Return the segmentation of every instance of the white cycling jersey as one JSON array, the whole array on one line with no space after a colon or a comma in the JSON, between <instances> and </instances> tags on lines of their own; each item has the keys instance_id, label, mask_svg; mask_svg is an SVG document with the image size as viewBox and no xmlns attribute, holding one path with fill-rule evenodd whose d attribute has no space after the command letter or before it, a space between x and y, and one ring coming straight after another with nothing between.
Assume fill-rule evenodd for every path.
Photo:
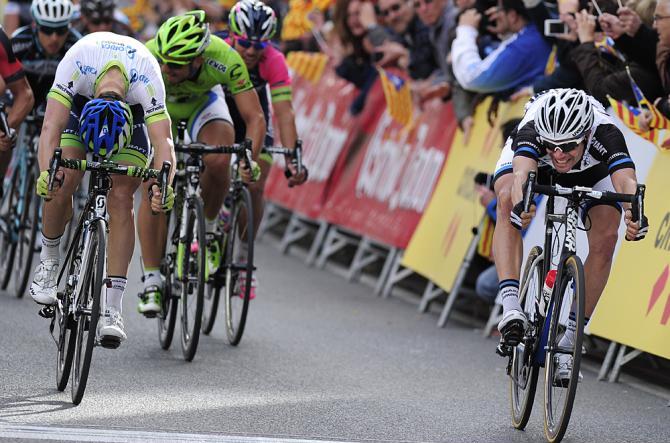
<instances>
[{"instance_id":1,"label":"white cycling jersey","mask_svg":"<svg viewBox=\"0 0 670 443\"><path fill-rule=\"evenodd\" d=\"M74 44L67 52L58 66L53 85L48 96L71 108L75 95L80 95L90 99L94 97L95 88L100 78L112 67L120 69L125 75L127 91L126 102L130 105L142 105L146 124L168 118L165 102L165 87L157 60L142 43L133 38L108 32L96 32L85 36Z\"/></svg>"}]
</instances>

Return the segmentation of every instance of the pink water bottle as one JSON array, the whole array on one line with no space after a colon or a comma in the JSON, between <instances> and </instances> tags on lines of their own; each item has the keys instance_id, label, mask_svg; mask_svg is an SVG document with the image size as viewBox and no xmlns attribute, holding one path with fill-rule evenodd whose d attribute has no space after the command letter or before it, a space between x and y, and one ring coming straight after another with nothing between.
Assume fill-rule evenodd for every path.
<instances>
[{"instance_id":1,"label":"pink water bottle","mask_svg":"<svg viewBox=\"0 0 670 443\"><path fill-rule=\"evenodd\" d=\"M556 270L552 269L547 273L545 281L543 286L542 295L539 306L539 311L542 316L546 317L554 286L556 277Z\"/></svg>"}]
</instances>

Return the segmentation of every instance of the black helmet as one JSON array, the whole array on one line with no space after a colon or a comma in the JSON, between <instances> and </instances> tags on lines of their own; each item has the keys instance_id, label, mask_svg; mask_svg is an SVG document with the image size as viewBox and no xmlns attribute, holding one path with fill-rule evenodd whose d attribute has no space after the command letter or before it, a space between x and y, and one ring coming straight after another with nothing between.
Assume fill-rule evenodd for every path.
<instances>
[{"instance_id":1,"label":"black helmet","mask_svg":"<svg viewBox=\"0 0 670 443\"><path fill-rule=\"evenodd\" d=\"M116 0L80 0L80 7L81 15L91 20L100 20L104 19L109 20L113 19L116 6Z\"/></svg>"}]
</instances>

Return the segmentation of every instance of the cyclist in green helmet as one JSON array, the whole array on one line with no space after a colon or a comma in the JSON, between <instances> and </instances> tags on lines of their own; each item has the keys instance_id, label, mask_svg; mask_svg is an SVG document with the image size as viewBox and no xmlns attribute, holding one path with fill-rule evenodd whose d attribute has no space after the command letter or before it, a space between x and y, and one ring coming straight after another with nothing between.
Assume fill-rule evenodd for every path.
<instances>
[{"instance_id":1,"label":"cyclist in green helmet","mask_svg":"<svg viewBox=\"0 0 670 443\"><path fill-rule=\"evenodd\" d=\"M260 172L257 162L266 129L264 115L244 62L238 53L218 37L211 35L204 11L196 10L169 19L161 25L155 38L145 44L158 60L166 86L167 108L174 125L181 120L187 120L187 132L191 140L211 145L225 145L234 143L235 132L225 99L223 88L230 92L246 125L246 138L252 139L253 161L251 171L242 171L242 178L248 182L257 180ZM145 269L143 294L137 309L150 318L160 311L160 300L163 284L159 269L166 232L164 218L161 229L156 229L155 217L151 216L149 205L145 203L140 212L140 227L139 232ZM230 157L226 155L208 155L203 158L206 167L201 177L202 194L208 237L207 264L206 275L217 270L221 261L221 253L215 237L218 213L222 205L229 180Z\"/></svg>"}]
</instances>

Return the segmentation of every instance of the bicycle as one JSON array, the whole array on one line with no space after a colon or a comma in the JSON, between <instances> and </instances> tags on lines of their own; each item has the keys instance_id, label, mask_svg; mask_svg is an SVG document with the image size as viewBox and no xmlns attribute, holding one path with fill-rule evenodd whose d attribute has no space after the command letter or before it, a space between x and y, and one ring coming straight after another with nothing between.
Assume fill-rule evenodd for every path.
<instances>
[{"instance_id":1,"label":"bicycle","mask_svg":"<svg viewBox=\"0 0 670 443\"><path fill-rule=\"evenodd\" d=\"M5 176L3 187L8 191L2 196L0 222L0 248L3 252L0 264L0 286L4 291L13 279L13 286L17 298L23 298L32 269L32 262L35 250L41 206L37 195L32 191L39 173L37 161L37 149L43 114L33 110L20 127L17 139L17 145L9 167L10 173ZM0 130L7 132L6 119L0 119ZM0 112L4 117L4 104L0 104Z\"/></svg>"},{"instance_id":2,"label":"bicycle","mask_svg":"<svg viewBox=\"0 0 670 443\"><path fill-rule=\"evenodd\" d=\"M213 281L222 284L220 275L211 275L206 278L206 252L207 245L203 204L200 194L200 175L204 168L202 156L206 154L235 154L234 165L239 167L242 162L248 169L251 165L251 141L247 139L244 143L227 146L211 146L200 143L184 143L186 127L186 123L182 121L177 124L177 139L175 143L175 152L183 156L179 161L174 183L175 203L168 220L168 239L161 271L166 280L165 293L161 298L162 308L158 318L159 341L163 349L169 349L175 326L178 301L181 300L182 351L185 359L190 362L195 356L202 323L206 282ZM229 193L234 202L235 214L239 213L238 206L243 204L248 220L248 226L253 226L253 216L251 198L248 190L235 171L231 181ZM253 235L248 235L249 249L249 258L243 266L233 266L230 260L220 267L226 269L224 278L229 287L233 286L240 270L244 269L248 271L246 285L250 287L251 272L253 268ZM227 248L225 257L230 258L229 253Z\"/></svg>"},{"instance_id":3,"label":"bicycle","mask_svg":"<svg viewBox=\"0 0 670 443\"><path fill-rule=\"evenodd\" d=\"M588 200L616 203L627 202L632 204L633 221L641 220L644 215L644 202L645 185L638 185L635 195L595 190L580 186L568 188L557 185L537 185L535 172L530 172L524 194L524 211L529 213L533 193L548 195L545 219L546 225L544 247L536 246L531 249L526 260L520 287L519 300L525 311L529 324L519 345L512 349L501 340L497 350L499 355L508 356L507 373L510 377L512 421L515 428L524 430L532 410L540 367L545 367L544 426L546 439L552 443L561 441L566 431L572 410L579 377L584 329L585 279L582 261L576 254L576 249L578 214L581 202ZM572 370L567 385L556 381L554 360L561 354L570 354L572 358ZM576 324L574 344L572 348L559 347L559 339L565 330L564 321L571 312L575 314ZM550 298L543 294L543 287L547 275L551 269L556 269L556 277ZM563 213L555 213L555 200L557 196L567 199L567 207ZM565 229L564 241L558 254L553 254L552 246L559 241L558 234L563 225ZM556 268L552 261L553 257L559 259Z\"/></svg>"},{"instance_id":4,"label":"bicycle","mask_svg":"<svg viewBox=\"0 0 670 443\"><path fill-rule=\"evenodd\" d=\"M217 314L221 289L226 288L225 304L227 337L231 345L236 346L241 340L245 325L248 311L251 275L250 270L245 270L245 282L241 285L245 289L244 294L236 294L235 285L239 276L231 275L230 279L232 286L227 285L228 278L221 278L216 273L207 286L207 292L205 296L205 309L203 313L202 329L203 333L208 334L212 331ZM220 239L220 250L226 250L223 269L227 270L237 268L241 265L232 262L235 255L235 241L242 238L237 229L240 220L239 204L233 203L240 201L240 192L244 192L232 181L228 201L233 201L229 204L228 212L222 224L222 230L223 234ZM280 147L265 147L264 151L270 154L284 155L296 165L298 175L303 171L302 156L302 142L297 139L295 149ZM247 237L247 248L251 256L253 250L253 238ZM245 232L253 232L253 220L246 220L247 227ZM252 213L250 204L246 213ZM229 242L231 230L234 234ZM252 261L249 259L247 264Z\"/></svg>"},{"instance_id":5,"label":"bicycle","mask_svg":"<svg viewBox=\"0 0 670 443\"><path fill-rule=\"evenodd\" d=\"M72 374L71 395L73 404L78 405L82 400L86 387L94 347L116 348L121 344L117 338L97 337L97 325L101 315L106 315L105 304L102 295L103 284L107 283L106 268L108 223L107 216L107 195L112 186L111 175L116 174L147 179L157 178L163 190L168 179L171 165L165 161L161 170L119 165L109 161L92 161L62 158L62 151L57 148L50 163L49 172L49 189L53 191L57 172L62 168L84 171L89 171L91 175L87 200L68 248L65 261L59 272L57 283L57 304L43 307L38 314L45 318L51 318L50 332L57 346L57 390L64 391ZM74 362L74 372L70 371Z\"/></svg>"}]
</instances>

